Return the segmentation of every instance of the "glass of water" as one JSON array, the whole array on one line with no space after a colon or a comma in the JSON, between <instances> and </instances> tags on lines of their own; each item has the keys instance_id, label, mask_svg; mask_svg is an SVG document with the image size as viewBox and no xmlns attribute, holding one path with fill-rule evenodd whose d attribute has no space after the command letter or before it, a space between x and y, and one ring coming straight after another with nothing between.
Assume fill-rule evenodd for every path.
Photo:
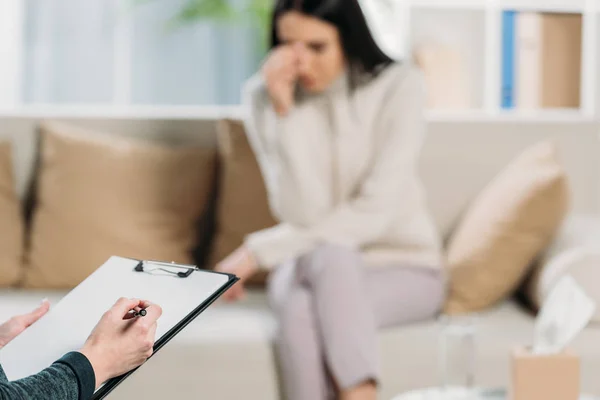
<instances>
[{"instance_id":1,"label":"glass of water","mask_svg":"<svg viewBox=\"0 0 600 400\"><path fill-rule=\"evenodd\" d=\"M449 395L452 393L457 395L448 398L468 398L470 393L474 391L475 371L475 359L476 355L475 342L475 317L470 315L450 316L444 315L439 318L440 325L439 348L440 386L441 391Z\"/></svg>"}]
</instances>

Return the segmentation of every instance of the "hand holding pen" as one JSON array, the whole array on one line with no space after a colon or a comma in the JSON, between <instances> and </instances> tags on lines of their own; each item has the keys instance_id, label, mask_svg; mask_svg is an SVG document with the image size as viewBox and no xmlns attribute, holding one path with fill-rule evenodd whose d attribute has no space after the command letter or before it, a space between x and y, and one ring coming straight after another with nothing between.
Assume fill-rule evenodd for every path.
<instances>
[{"instance_id":1,"label":"hand holding pen","mask_svg":"<svg viewBox=\"0 0 600 400\"><path fill-rule=\"evenodd\" d=\"M158 320L162 313L162 307L144 300L122 298L109 310L105 313L88 338L80 352L88 358L95 372L97 387L108 379L120 375L133 369L140 365L152 355Z\"/></svg>"}]
</instances>

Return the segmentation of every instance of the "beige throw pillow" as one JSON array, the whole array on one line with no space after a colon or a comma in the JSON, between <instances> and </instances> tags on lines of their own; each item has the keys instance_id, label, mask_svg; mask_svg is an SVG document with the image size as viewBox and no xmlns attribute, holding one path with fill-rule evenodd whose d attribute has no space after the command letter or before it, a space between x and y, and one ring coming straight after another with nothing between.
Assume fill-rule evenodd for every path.
<instances>
[{"instance_id":1,"label":"beige throw pillow","mask_svg":"<svg viewBox=\"0 0 600 400\"><path fill-rule=\"evenodd\" d=\"M566 174L558 159L555 144L550 141L538 144L526 150L509 164L477 197L450 239L447 260L450 276L449 296L445 308L445 313L452 314L480 311L499 302L514 291L525 276L536 256L551 240L567 212L569 200L569 193Z\"/></svg>"},{"instance_id":2,"label":"beige throw pillow","mask_svg":"<svg viewBox=\"0 0 600 400\"><path fill-rule=\"evenodd\" d=\"M23 249L23 221L21 211L20 202L15 190L15 183L14 178L10 144L6 142L1 142L0 145L0 256L0 287L8 287L16 284L20 276L21 272Z\"/></svg>"},{"instance_id":3,"label":"beige throw pillow","mask_svg":"<svg viewBox=\"0 0 600 400\"><path fill-rule=\"evenodd\" d=\"M218 199L216 214L216 229L210 261L212 267L242 244L247 234L275 225L276 221L271 214L264 182L256 158L250 145L242 122L231 120L221 120L218 126L218 148L220 160L220 179ZM260 284L264 282L264 276L255 276L251 283Z\"/></svg>"},{"instance_id":4,"label":"beige throw pillow","mask_svg":"<svg viewBox=\"0 0 600 400\"><path fill-rule=\"evenodd\" d=\"M197 243L197 228L199 219L206 208L211 189L216 159L216 151L200 147L174 146L100 134L65 124L47 123L42 126L41 156L34 217L25 283L27 287L46 288L69 288L78 284L112 255L188 263L193 262L192 252Z\"/></svg>"}]
</instances>

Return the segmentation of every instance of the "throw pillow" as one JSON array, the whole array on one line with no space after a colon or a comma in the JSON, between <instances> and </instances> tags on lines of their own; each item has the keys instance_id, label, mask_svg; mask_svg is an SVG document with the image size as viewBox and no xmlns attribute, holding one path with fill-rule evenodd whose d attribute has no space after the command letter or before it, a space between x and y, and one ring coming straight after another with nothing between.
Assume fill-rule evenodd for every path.
<instances>
[{"instance_id":1,"label":"throw pillow","mask_svg":"<svg viewBox=\"0 0 600 400\"><path fill-rule=\"evenodd\" d=\"M246 235L259 230L275 225L276 221L270 211L266 190L259 166L249 142L242 122L233 120L221 120L218 125L218 149L220 160L220 176L218 200L216 212L216 230L210 260L211 267L215 265L242 244ZM261 273L253 278L250 283L259 284L264 283L265 273Z\"/></svg>"},{"instance_id":2,"label":"throw pillow","mask_svg":"<svg viewBox=\"0 0 600 400\"><path fill-rule=\"evenodd\" d=\"M199 147L169 145L103 134L65 124L55 122L43 124L41 128L41 157L25 284L29 288L69 288L78 284L112 255L136 258L191 263L193 249L197 243L197 224L208 203L216 160L215 150Z\"/></svg>"},{"instance_id":3,"label":"throw pillow","mask_svg":"<svg viewBox=\"0 0 600 400\"><path fill-rule=\"evenodd\" d=\"M464 313L480 311L502 300L516 289L526 275L534 259L551 240L567 212L569 200L569 192L566 174L557 157L557 149L552 141L537 144L523 152L495 177L473 202L449 241L447 259L450 278L449 294L444 311L449 314Z\"/></svg>"},{"instance_id":4,"label":"throw pillow","mask_svg":"<svg viewBox=\"0 0 600 400\"><path fill-rule=\"evenodd\" d=\"M20 277L22 264L23 246L23 222L20 203L19 199L16 193L11 152L11 145L5 141L0 144L0 254L0 287L7 287L15 285Z\"/></svg>"}]
</instances>

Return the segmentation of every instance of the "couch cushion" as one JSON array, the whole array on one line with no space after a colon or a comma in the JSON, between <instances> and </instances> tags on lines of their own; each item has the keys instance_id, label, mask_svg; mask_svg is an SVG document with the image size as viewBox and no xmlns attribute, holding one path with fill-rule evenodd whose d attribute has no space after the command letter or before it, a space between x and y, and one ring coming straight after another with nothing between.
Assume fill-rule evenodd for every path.
<instances>
[{"instance_id":1,"label":"couch cushion","mask_svg":"<svg viewBox=\"0 0 600 400\"><path fill-rule=\"evenodd\" d=\"M214 175L215 151L199 146L175 146L103 135L99 133L60 123L46 123L42 127L41 161L25 283L26 287L49 288L66 288L75 286L112 255L137 258L191 263L193 250L197 243L197 222L206 209Z\"/></svg>"},{"instance_id":2,"label":"couch cushion","mask_svg":"<svg viewBox=\"0 0 600 400\"><path fill-rule=\"evenodd\" d=\"M390 399L396 394L409 390L440 384L439 366L438 362L439 328L436 322L429 322L390 329L380 335L380 347L383 365L383 399ZM513 302L504 302L477 316L475 326L475 385L487 387L507 387L510 381L510 354L516 347L529 346L533 338L534 318ZM600 367L600 346L597 346L597 338L600 333L600 326L592 325L583 331L574 341L571 346L576 355L581 356L581 383L582 391L598 395L600 391L600 382L597 378L597 372Z\"/></svg>"},{"instance_id":3,"label":"couch cushion","mask_svg":"<svg viewBox=\"0 0 600 400\"><path fill-rule=\"evenodd\" d=\"M266 297L262 291L251 290L245 301L233 304L217 302L202 314L124 383L110 397L116 399L144 398L150 400L172 397L172 388L176 386L178 398L216 398L225 400L252 399L278 400L280 393L275 354L272 341L276 331L276 322L267 306ZM439 384L438 360L439 329L435 320L420 323L387 329L380 333L378 342L382 369L382 399L388 399L404 391ZM509 354L515 347L531 344L534 320L515 303L505 302L479 315L475 323L476 373L476 384L486 386L506 386L509 382ZM582 387L584 391L600 395L600 383L596 376L600 366L600 347L596 345L600 327L590 326L574 342L572 348L582 359ZM31 290L27 291L0 290L0 322L13 315L26 312L37 306L43 297L48 297L54 305L62 296L64 292ZM230 384L232 378L236 385Z\"/></svg>"},{"instance_id":4,"label":"couch cushion","mask_svg":"<svg viewBox=\"0 0 600 400\"><path fill-rule=\"evenodd\" d=\"M6 142L0 142L0 257L0 287L10 286L16 284L21 275L22 270L23 242L23 221L20 202L15 189L11 151L11 145Z\"/></svg>"},{"instance_id":5,"label":"couch cushion","mask_svg":"<svg viewBox=\"0 0 600 400\"><path fill-rule=\"evenodd\" d=\"M210 260L210 264L214 265L225 257L243 243L245 236L256 231L267 228L276 224L275 220L270 211L265 186L260 169L246 135L243 124L239 121L229 120L223 120L219 122L217 135L220 160L220 179L217 210L216 215L216 228ZM264 272L253 278L250 283L260 284L264 282Z\"/></svg>"},{"instance_id":6,"label":"couch cushion","mask_svg":"<svg viewBox=\"0 0 600 400\"><path fill-rule=\"evenodd\" d=\"M451 115L439 117L435 112L429 120L427 138L424 145L420 166L432 212L442 233L446 238L470 202L495 175L518 153L528 146L550 137L557 139L566 170L573 188L573 207L579 212L597 212L600 208L597 186L600 181L600 143L597 139L598 125L595 120L563 118L559 115L544 122L527 116L499 114L495 117L476 112L462 115L455 119ZM114 114L110 111L104 116L102 111L92 107L88 112L76 113L79 117L70 118L63 111L61 120L105 132L114 132L118 135L195 143L214 146L216 121L212 119L189 119L154 115L152 108L139 113ZM40 116L32 115L17 117L5 113L1 116L0 129L0 140L10 140L14 146L18 195L24 194L31 178L36 149L36 130Z\"/></svg>"},{"instance_id":7,"label":"couch cushion","mask_svg":"<svg viewBox=\"0 0 600 400\"><path fill-rule=\"evenodd\" d=\"M232 304L217 302L207 309L120 386L111 393L110 399L121 400L137 399L158 400L171 398L184 399L198 398L232 400L244 399L279 400L278 377L272 344L275 328L275 322L266 306L263 293L251 291L244 302ZM35 290L0 290L0 323L12 316L30 311L38 305L43 298L48 298L52 304L56 304L64 295L64 291ZM0 350L0 363L3 356Z\"/></svg>"},{"instance_id":8,"label":"couch cushion","mask_svg":"<svg viewBox=\"0 0 600 400\"><path fill-rule=\"evenodd\" d=\"M505 168L476 198L449 242L447 260L450 273L450 289L445 311L449 313L463 313L483 310L501 300L513 292L525 276L533 260L551 240L567 212L569 196L569 191L564 170L558 159L553 142L542 142L526 150Z\"/></svg>"}]
</instances>

